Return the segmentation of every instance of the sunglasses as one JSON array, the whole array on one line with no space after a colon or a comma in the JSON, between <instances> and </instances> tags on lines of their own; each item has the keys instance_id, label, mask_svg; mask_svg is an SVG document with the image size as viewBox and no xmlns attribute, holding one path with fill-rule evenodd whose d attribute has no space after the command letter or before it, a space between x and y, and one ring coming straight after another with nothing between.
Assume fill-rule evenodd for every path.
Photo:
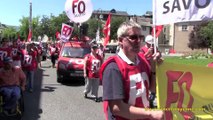
<instances>
[{"instance_id":1,"label":"sunglasses","mask_svg":"<svg viewBox=\"0 0 213 120\"><path fill-rule=\"evenodd\" d=\"M124 36L126 37L131 41L139 40L137 41L139 41L143 39L145 37L142 35L126 35L128 36Z\"/></svg>"}]
</instances>

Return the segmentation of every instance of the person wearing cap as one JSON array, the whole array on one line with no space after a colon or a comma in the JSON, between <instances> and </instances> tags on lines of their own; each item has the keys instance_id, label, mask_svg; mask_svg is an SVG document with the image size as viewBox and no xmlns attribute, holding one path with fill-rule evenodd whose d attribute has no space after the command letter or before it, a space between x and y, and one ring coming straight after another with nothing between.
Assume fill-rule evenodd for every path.
<instances>
[{"instance_id":1,"label":"person wearing cap","mask_svg":"<svg viewBox=\"0 0 213 120\"><path fill-rule=\"evenodd\" d=\"M87 98L87 94L91 91L91 97L95 98L96 103L97 102L99 101L98 96L99 80L99 70L101 65L103 61L101 56L98 53L97 55L98 45L96 44L91 44L91 53L87 54L85 57L84 62L85 60L84 65L84 72L85 84L84 97Z\"/></svg>"},{"instance_id":2,"label":"person wearing cap","mask_svg":"<svg viewBox=\"0 0 213 120\"><path fill-rule=\"evenodd\" d=\"M153 70L151 70L154 75L156 74L156 69L155 65L156 67L155 61L159 64L160 64L164 61L163 60L161 57L161 53L157 50L156 54L155 52L154 54L154 39L152 35L147 35L145 39L145 44L141 49L140 51L142 52L147 60L151 66L151 69ZM150 105L151 107L155 107L154 102L154 101L156 97L156 91L155 89L151 91L150 94ZM151 80L154 81L156 80ZM154 84L156 84L155 82Z\"/></svg>"},{"instance_id":3,"label":"person wearing cap","mask_svg":"<svg viewBox=\"0 0 213 120\"><path fill-rule=\"evenodd\" d=\"M3 68L0 69L0 92L3 96L5 104L3 105L4 111L5 109L4 113L9 115L10 114L14 114L18 111L16 111L17 101L20 99L21 95L21 90L24 91L25 89L26 81L26 77L24 73L21 68L17 66L13 66L13 61L11 57L5 57L3 60L4 65Z\"/></svg>"}]
</instances>

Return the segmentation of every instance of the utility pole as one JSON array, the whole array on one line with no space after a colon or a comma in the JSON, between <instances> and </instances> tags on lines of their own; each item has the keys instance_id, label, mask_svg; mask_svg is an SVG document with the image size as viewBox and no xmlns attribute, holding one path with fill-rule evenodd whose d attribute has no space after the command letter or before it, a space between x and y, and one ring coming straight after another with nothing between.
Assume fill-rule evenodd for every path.
<instances>
[{"instance_id":1,"label":"utility pole","mask_svg":"<svg viewBox=\"0 0 213 120\"><path fill-rule=\"evenodd\" d=\"M29 23L29 33L27 33L31 36L29 37L28 35L28 41L30 41L31 41L32 37L32 0L30 0L30 10ZM31 40L29 40L29 39L30 39Z\"/></svg>"}]
</instances>

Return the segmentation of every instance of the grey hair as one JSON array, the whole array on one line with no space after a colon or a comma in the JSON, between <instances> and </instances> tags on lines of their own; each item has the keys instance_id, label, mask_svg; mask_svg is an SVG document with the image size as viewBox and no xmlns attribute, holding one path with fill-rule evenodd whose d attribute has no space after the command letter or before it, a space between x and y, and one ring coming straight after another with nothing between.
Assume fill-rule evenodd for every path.
<instances>
[{"instance_id":1,"label":"grey hair","mask_svg":"<svg viewBox=\"0 0 213 120\"><path fill-rule=\"evenodd\" d=\"M141 26L135 22L133 21L126 21L128 22L123 22L119 27L117 31L117 38L121 37L127 34L127 31L132 28L137 28L141 30Z\"/></svg>"}]
</instances>

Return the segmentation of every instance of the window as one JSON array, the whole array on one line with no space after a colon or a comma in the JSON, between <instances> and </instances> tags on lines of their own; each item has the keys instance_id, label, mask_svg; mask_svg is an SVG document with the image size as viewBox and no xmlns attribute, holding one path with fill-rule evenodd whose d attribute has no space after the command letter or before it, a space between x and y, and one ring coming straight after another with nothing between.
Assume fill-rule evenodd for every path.
<instances>
[{"instance_id":1,"label":"window","mask_svg":"<svg viewBox=\"0 0 213 120\"><path fill-rule=\"evenodd\" d=\"M182 25L182 31L188 31L188 26L186 25Z\"/></svg>"},{"instance_id":2,"label":"window","mask_svg":"<svg viewBox=\"0 0 213 120\"><path fill-rule=\"evenodd\" d=\"M90 49L91 48L82 48L68 47L64 47L62 51L62 55L63 57L76 58L82 58L87 54L91 52Z\"/></svg>"}]
</instances>

